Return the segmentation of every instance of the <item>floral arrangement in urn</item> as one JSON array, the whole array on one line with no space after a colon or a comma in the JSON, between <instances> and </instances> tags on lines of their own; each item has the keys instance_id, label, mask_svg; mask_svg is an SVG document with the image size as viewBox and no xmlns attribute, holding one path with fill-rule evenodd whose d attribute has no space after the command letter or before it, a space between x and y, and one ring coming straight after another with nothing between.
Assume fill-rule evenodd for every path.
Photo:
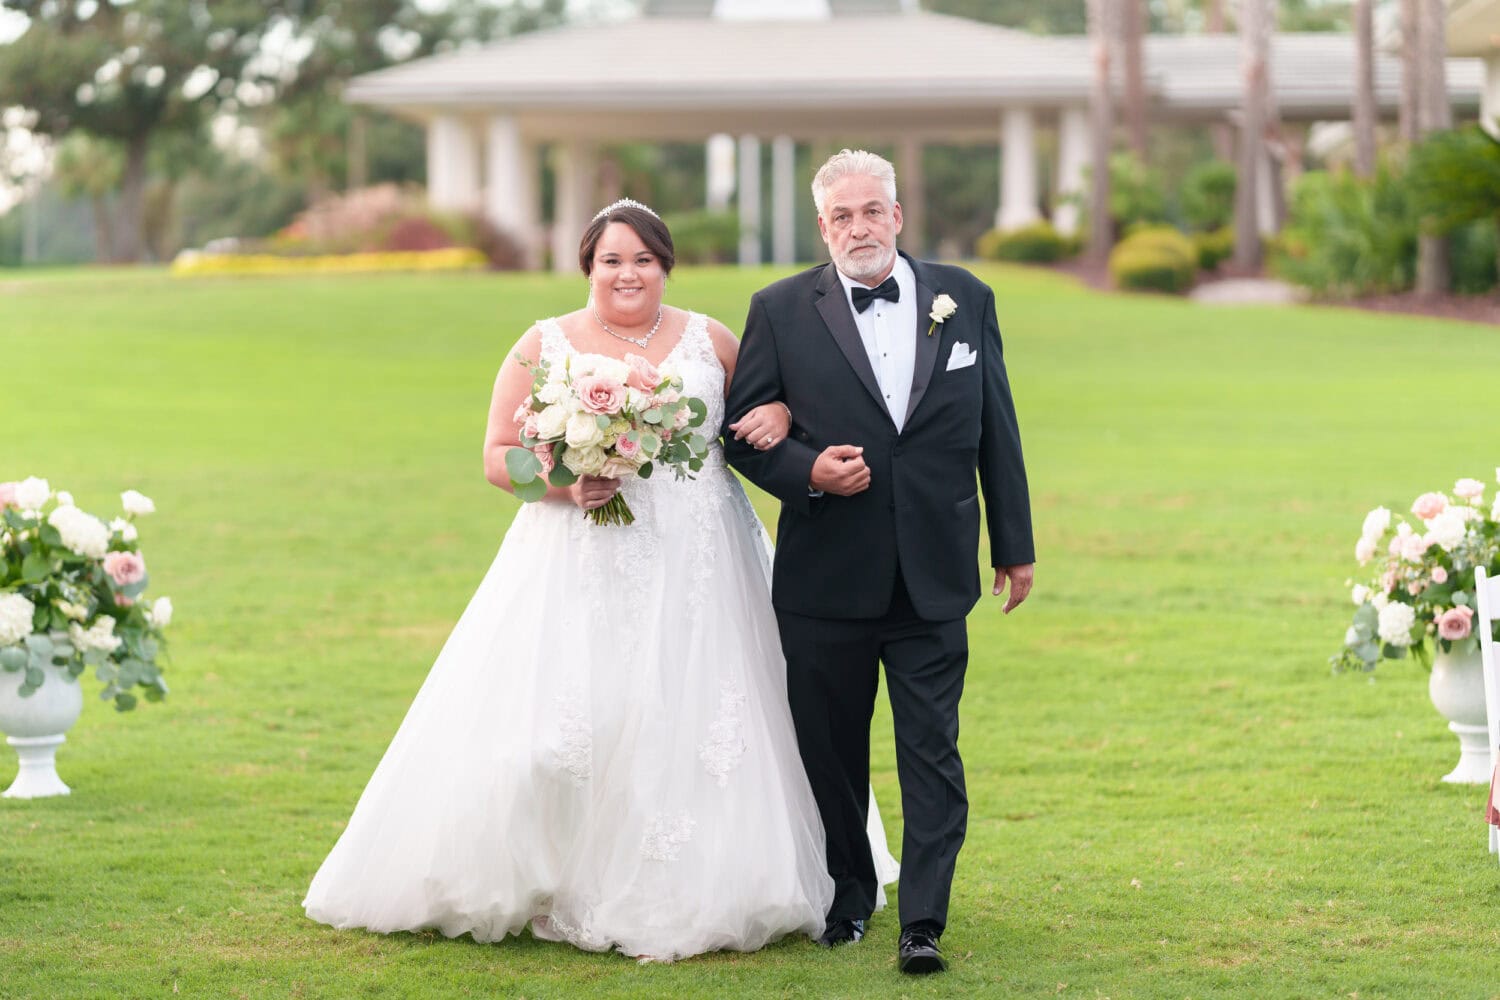
<instances>
[{"instance_id":1,"label":"floral arrangement in urn","mask_svg":"<svg viewBox=\"0 0 1500 1000\"><path fill-rule=\"evenodd\" d=\"M165 644L163 632L172 619L170 598L145 599L149 576L139 548L136 518L154 512L153 501L132 489L120 495L124 514L107 523L77 507L67 491L53 491L47 481L33 476L21 482L0 482L0 669L10 674L24 673L17 694L27 699L45 684L75 681L89 667L104 684L102 696L122 712L136 707L138 686L147 700L158 701L168 693L157 663Z\"/></svg>"},{"instance_id":2,"label":"floral arrangement in urn","mask_svg":"<svg viewBox=\"0 0 1500 1000\"><path fill-rule=\"evenodd\" d=\"M1483 566L1489 575L1500 575L1500 494L1487 506L1484 482L1467 478L1456 481L1451 494L1425 493L1415 499L1409 517L1378 506L1367 515L1354 553L1361 566L1372 566L1373 575L1362 581L1349 581L1355 610L1342 650L1331 658L1335 669L1373 670L1381 659L1400 659L1411 653L1426 662L1430 655L1429 641L1441 652L1461 652L1477 646L1473 586L1475 566Z\"/></svg>"}]
</instances>

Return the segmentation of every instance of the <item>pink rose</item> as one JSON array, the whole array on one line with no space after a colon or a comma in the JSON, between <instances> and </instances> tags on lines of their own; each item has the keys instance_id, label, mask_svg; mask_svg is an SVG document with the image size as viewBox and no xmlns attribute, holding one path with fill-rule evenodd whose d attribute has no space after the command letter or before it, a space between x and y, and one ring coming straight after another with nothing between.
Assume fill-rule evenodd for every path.
<instances>
[{"instance_id":1,"label":"pink rose","mask_svg":"<svg viewBox=\"0 0 1500 1000\"><path fill-rule=\"evenodd\" d=\"M1468 637L1471 632L1471 622L1473 615L1473 610L1468 607L1456 607L1444 612L1437 622L1439 637L1446 640L1458 640Z\"/></svg>"},{"instance_id":2,"label":"pink rose","mask_svg":"<svg viewBox=\"0 0 1500 1000\"><path fill-rule=\"evenodd\" d=\"M115 603L118 607L127 608L133 605L134 601L130 598L122 594L115 597Z\"/></svg>"},{"instance_id":3,"label":"pink rose","mask_svg":"<svg viewBox=\"0 0 1500 1000\"><path fill-rule=\"evenodd\" d=\"M513 421L518 425L524 422L531 412L529 397L528 399L519 404L513 416Z\"/></svg>"},{"instance_id":4,"label":"pink rose","mask_svg":"<svg viewBox=\"0 0 1500 1000\"><path fill-rule=\"evenodd\" d=\"M1389 593L1393 590L1396 582L1396 574L1394 570L1388 570L1380 577L1380 583L1384 592Z\"/></svg>"},{"instance_id":5,"label":"pink rose","mask_svg":"<svg viewBox=\"0 0 1500 1000\"><path fill-rule=\"evenodd\" d=\"M1425 493L1417 498L1414 502L1411 509L1413 513L1424 520L1430 519L1443 511L1448 506L1448 499L1441 493Z\"/></svg>"},{"instance_id":6,"label":"pink rose","mask_svg":"<svg viewBox=\"0 0 1500 1000\"><path fill-rule=\"evenodd\" d=\"M628 461L635 462L639 460L641 449L640 440L632 440L624 434L615 440L614 448L618 456Z\"/></svg>"},{"instance_id":7,"label":"pink rose","mask_svg":"<svg viewBox=\"0 0 1500 1000\"><path fill-rule=\"evenodd\" d=\"M1470 478L1464 478L1457 481L1453 491L1456 496L1465 499L1473 499L1481 496L1485 488L1483 482Z\"/></svg>"},{"instance_id":8,"label":"pink rose","mask_svg":"<svg viewBox=\"0 0 1500 1000\"><path fill-rule=\"evenodd\" d=\"M1416 597L1423 589L1422 585L1416 581L1412 581L1407 584L1406 588L1409 595Z\"/></svg>"},{"instance_id":9,"label":"pink rose","mask_svg":"<svg viewBox=\"0 0 1500 1000\"><path fill-rule=\"evenodd\" d=\"M522 435L536 440L539 436L538 429L538 418L536 414L532 413L528 413L521 425Z\"/></svg>"},{"instance_id":10,"label":"pink rose","mask_svg":"<svg viewBox=\"0 0 1500 1000\"><path fill-rule=\"evenodd\" d=\"M1438 584L1446 583L1448 575L1445 569L1441 566L1437 566L1432 570L1431 577L1433 583Z\"/></svg>"},{"instance_id":11,"label":"pink rose","mask_svg":"<svg viewBox=\"0 0 1500 1000\"><path fill-rule=\"evenodd\" d=\"M1355 547L1355 556L1358 562L1362 565L1368 563L1375 554L1376 548L1376 544L1374 540L1367 537L1362 537Z\"/></svg>"},{"instance_id":12,"label":"pink rose","mask_svg":"<svg viewBox=\"0 0 1500 1000\"><path fill-rule=\"evenodd\" d=\"M553 443L544 443L534 446L531 450L541 463L544 475L551 473L555 467L555 462L553 454Z\"/></svg>"},{"instance_id":13,"label":"pink rose","mask_svg":"<svg viewBox=\"0 0 1500 1000\"><path fill-rule=\"evenodd\" d=\"M651 406L656 407L663 406L677 401L681 398L681 394L675 389L667 388L653 398Z\"/></svg>"},{"instance_id":14,"label":"pink rose","mask_svg":"<svg viewBox=\"0 0 1500 1000\"><path fill-rule=\"evenodd\" d=\"M597 375L587 375L577 379L573 385L584 411L598 415L615 415L620 412L626 401L625 384Z\"/></svg>"},{"instance_id":15,"label":"pink rose","mask_svg":"<svg viewBox=\"0 0 1500 1000\"><path fill-rule=\"evenodd\" d=\"M1405 561L1416 563L1420 561L1431 543L1427 536L1412 534L1403 537L1401 555Z\"/></svg>"},{"instance_id":16,"label":"pink rose","mask_svg":"<svg viewBox=\"0 0 1500 1000\"><path fill-rule=\"evenodd\" d=\"M104 558L104 569L118 587L125 587L140 581L145 575L145 563L140 555L130 552L108 552Z\"/></svg>"},{"instance_id":17,"label":"pink rose","mask_svg":"<svg viewBox=\"0 0 1500 1000\"><path fill-rule=\"evenodd\" d=\"M1398 535L1392 538L1388 546L1388 554L1394 557L1399 556L1402 550L1403 540L1406 536Z\"/></svg>"},{"instance_id":18,"label":"pink rose","mask_svg":"<svg viewBox=\"0 0 1500 1000\"><path fill-rule=\"evenodd\" d=\"M645 393L651 393L661 381L659 370L642 356L634 354L628 354L624 359L630 367L630 372L626 380L626 385Z\"/></svg>"},{"instance_id":19,"label":"pink rose","mask_svg":"<svg viewBox=\"0 0 1500 1000\"><path fill-rule=\"evenodd\" d=\"M8 482L0 483L0 512L7 508L17 506L16 499L16 491L17 483L13 482Z\"/></svg>"}]
</instances>

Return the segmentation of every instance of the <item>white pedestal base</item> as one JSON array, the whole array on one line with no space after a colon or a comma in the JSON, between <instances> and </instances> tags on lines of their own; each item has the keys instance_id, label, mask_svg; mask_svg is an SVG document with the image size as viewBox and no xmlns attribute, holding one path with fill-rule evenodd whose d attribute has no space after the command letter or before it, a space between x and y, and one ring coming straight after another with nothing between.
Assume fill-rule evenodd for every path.
<instances>
[{"instance_id":1,"label":"white pedestal base","mask_svg":"<svg viewBox=\"0 0 1500 1000\"><path fill-rule=\"evenodd\" d=\"M1467 784L1488 784L1492 773L1488 743L1488 726L1450 722L1448 728L1458 736L1461 746L1461 757L1454 769L1442 778L1443 782Z\"/></svg>"},{"instance_id":2,"label":"white pedestal base","mask_svg":"<svg viewBox=\"0 0 1500 1000\"><path fill-rule=\"evenodd\" d=\"M49 736L31 737L7 737L7 743L14 748L19 759L19 772L14 782L2 795L6 798L28 799L71 794L70 789L60 778L57 772L55 758L57 748L66 741L65 735L58 734Z\"/></svg>"}]
</instances>

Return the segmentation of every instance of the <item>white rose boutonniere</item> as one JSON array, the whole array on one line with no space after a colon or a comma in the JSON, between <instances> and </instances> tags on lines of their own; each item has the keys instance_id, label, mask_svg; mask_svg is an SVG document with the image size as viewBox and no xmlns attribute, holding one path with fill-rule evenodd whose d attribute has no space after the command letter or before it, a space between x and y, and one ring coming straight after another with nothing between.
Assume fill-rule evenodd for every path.
<instances>
[{"instance_id":1,"label":"white rose boutonniere","mask_svg":"<svg viewBox=\"0 0 1500 1000\"><path fill-rule=\"evenodd\" d=\"M931 311L929 315L932 322L926 336L931 336L938 325L943 323L957 312L957 304L948 294L940 294L935 297Z\"/></svg>"}]
</instances>

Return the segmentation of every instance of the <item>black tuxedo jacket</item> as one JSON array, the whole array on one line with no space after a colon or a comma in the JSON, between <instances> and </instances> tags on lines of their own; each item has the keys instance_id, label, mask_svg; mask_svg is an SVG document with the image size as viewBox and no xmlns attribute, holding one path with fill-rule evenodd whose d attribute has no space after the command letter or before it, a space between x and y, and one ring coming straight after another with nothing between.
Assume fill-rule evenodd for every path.
<instances>
[{"instance_id":1,"label":"black tuxedo jacket","mask_svg":"<svg viewBox=\"0 0 1500 1000\"><path fill-rule=\"evenodd\" d=\"M778 609L803 616L842 619L877 618L887 613L898 567L916 612L926 620L963 618L982 592L977 557L982 491L993 567L1034 562L1028 493L1019 433L1003 359L993 291L964 269L907 258L917 277L917 345L910 400L902 431L898 432L883 403L878 384L833 264L826 264L771 284L752 297L726 407L725 450L730 464L782 502L773 579L773 602ZM810 472L817 456L826 446L860 445L872 475L870 488L852 497L809 495ZM786 401L795 420L789 438L765 453L734 439L727 426L757 405L774 400ZM957 310L929 336L931 302L941 293L956 301ZM973 364L949 369L957 344L978 355Z\"/></svg>"}]
</instances>

